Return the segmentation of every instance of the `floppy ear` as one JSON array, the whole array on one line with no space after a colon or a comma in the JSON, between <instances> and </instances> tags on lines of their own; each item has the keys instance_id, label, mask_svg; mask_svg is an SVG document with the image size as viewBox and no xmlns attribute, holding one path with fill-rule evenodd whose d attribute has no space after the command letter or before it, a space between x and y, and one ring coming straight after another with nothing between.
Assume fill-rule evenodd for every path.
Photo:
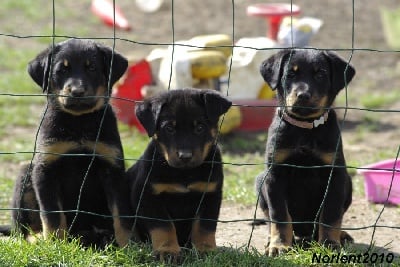
<instances>
[{"instance_id":1,"label":"floppy ear","mask_svg":"<svg viewBox=\"0 0 400 267\"><path fill-rule=\"evenodd\" d=\"M275 54L270 57L263 62L262 63L260 67L260 72L262 76L265 81L270 87L273 90L277 89L278 87L283 74L284 69L284 63L286 60L288 55L290 54L290 50L286 49L282 50Z\"/></svg>"},{"instance_id":2,"label":"floppy ear","mask_svg":"<svg viewBox=\"0 0 400 267\"><path fill-rule=\"evenodd\" d=\"M220 116L228 111L232 104L232 102L227 99L220 94L213 90L199 90L203 96L203 98L205 105L208 118L212 121L218 121L218 120Z\"/></svg>"},{"instance_id":3,"label":"floppy ear","mask_svg":"<svg viewBox=\"0 0 400 267\"><path fill-rule=\"evenodd\" d=\"M331 74L332 88L338 92L346 86L351 81L355 74L355 69L349 64L341 58L335 53L330 51L325 51L324 53L330 63L331 70Z\"/></svg>"},{"instance_id":4,"label":"floppy ear","mask_svg":"<svg viewBox=\"0 0 400 267\"><path fill-rule=\"evenodd\" d=\"M125 72L128 66L128 62L126 58L114 50L114 51L110 48L100 44L97 44L98 49L103 53L104 60L105 74L107 82L110 81L110 86L112 87L115 83ZM111 70L111 76L110 73L110 68Z\"/></svg>"},{"instance_id":5,"label":"floppy ear","mask_svg":"<svg viewBox=\"0 0 400 267\"><path fill-rule=\"evenodd\" d=\"M35 82L37 84L43 89L43 92L47 91L48 87L48 82L50 69L51 61L52 56L54 55L56 50L52 49L52 45L37 55L34 59L29 62L27 70L31 77Z\"/></svg>"},{"instance_id":6,"label":"floppy ear","mask_svg":"<svg viewBox=\"0 0 400 267\"><path fill-rule=\"evenodd\" d=\"M144 101L136 104L135 111L136 116L145 129L148 134L149 137L152 137L155 133L157 125L158 119L163 103L160 98L156 97L151 98L147 99Z\"/></svg>"}]
</instances>

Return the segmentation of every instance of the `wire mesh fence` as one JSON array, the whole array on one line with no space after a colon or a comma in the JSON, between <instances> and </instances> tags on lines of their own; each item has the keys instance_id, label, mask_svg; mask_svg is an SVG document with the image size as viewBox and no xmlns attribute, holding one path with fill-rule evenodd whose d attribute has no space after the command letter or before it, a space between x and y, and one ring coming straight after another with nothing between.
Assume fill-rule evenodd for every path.
<instances>
[{"instance_id":1,"label":"wire mesh fence","mask_svg":"<svg viewBox=\"0 0 400 267\"><path fill-rule=\"evenodd\" d=\"M240 38L264 36L268 27L261 18L256 18L246 14L247 7L257 1L177 1L166 1L156 13L143 13L130 1L114 1L134 24L132 32L124 32L116 28L107 28L94 16L90 15L90 2L38 1L34 4L29 1L4 1L5 8L0 17L3 27L0 33L2 56L4 62L0 94L2 124L0 158L3 170L0 179L4 180L2 187L0 217L3 223L8 223L13 182L17 174L20 161L32 161L35 155L42 153L37 147L37 138L45 110L41 111L48 95L37 93L29 88L34 87L26 74L22 72L29 60L45 47L54 44L67 38L90 39L105 43L135 59L146 57L153 48L170 48L165 51L171 59L167 80L167 89L171 86L173 65L179 57L180 48L205 48L197 45L179 42L203 34L225 33L231 38L231 44L211 46L207 48L228 48L249 50L277 52L280 47L237 45ZM344 215L344 224L342 228L355 235L355 240L368 245L376 244L400 252L399 246L395 244L400 226L397 221L397 212L388 201L390 194L395 194L398 169L396 164L383 168L389 172L389 190L383 205L368 204L363 195L363 178L356 171L364 169L383 169L379 167L362 167L374 161L390 158L398 160L399 139L397 117L399 95L396 91L399 83L397 63L399 59L398 49L389 47L384 42L384 30L379 22L380 11L373 4L366 6L360 1L336 1L328 3L316 3L304 0L289 3L292 10L294 4L301 6L301 15L319 17L324 23L321 29L310 41L311 49L336 51L357 69L357 75L352 83L342 91L334 108L339 113L339 124L343 132L343 142L348 166L323 166L333 168L347 168L354 178L353 209ZM260 248L267 242L267 229L248 225L260 214L257 204L258 195L253 191L253 185L246 185L248 189L243 191L251 200L246 202L247 212L242 212L230 202L222 209L217 232L217 242L224 242L224 230L236 233L237 229L245 227L247 231L236 244L255 245ZM244 176L253 183L256 172L264 168L265 138L255 144L260 147L246 151L246 145L235 144L223 135L218 141L227 151L228 157L223 157L226 185L224 189L226 198L233 179L240 179ZM136 145L125 131L123 139L124 150L129 151L125 158L126 166L138 161L143 145L133 154L128 147ZM232 73L232 56L226 59L227 71L220 80L225 94L231 96L230 81L236 73ZM275 108L276 104L234 102L236 107L247 107L255 109L266 107ZM258 133L240 133L240 142L266 135L267 126ZM81 210L78 208L69 212L95 214L95 212ZM135 104L135 100L118 97L114 98ZM382 4L392 8L396 7L395 1ZM95 159L97 155L95 151L85 156ZM75 156L61 153L58 156ZM234 148L239 146L245 153ZM239 217L231 213L239 212ZM228 142L233 148L223 143ZM242 88L244 92L251 89ZM115 16L115 8L111 16Z\"/></svg>"}]
</instances>

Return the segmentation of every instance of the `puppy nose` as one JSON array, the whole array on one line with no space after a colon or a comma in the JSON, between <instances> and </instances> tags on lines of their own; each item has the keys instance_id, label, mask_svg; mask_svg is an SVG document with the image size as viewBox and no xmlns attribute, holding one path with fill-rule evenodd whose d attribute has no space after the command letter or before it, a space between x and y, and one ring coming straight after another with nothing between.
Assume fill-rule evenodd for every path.
<instances>
[{"instance_id":1,"label":"puppy nose","mask_svg":"<svg viewBox=\"0 0 400 267\"><path fill-rule=\"evenodd\" d=\"M178 151L178 156L180 160L181 158L181 160L186 162L191 160L192 156L193 156L192 153L193 152L183 150L182 151Z\"/></svg>"},{"instance_id":2,"label":"puppy nose","mask_svg":"<svg viewBox=\"0 0 400 267\"><path fill-rule=\"evenodd\" d=\"M297 98L300 100L306 101L310 100L311 96L311 94L309 92L301 91L297 93Z\"/></svg>"},{"instance_id":3,"label":"puppy nose","mask_svg":"<svg viewBox=\"0 0 400 267\"><path fill-rule=\"evenodd\" d=\"M84 88L80 87L72 87L71 92L71 96L76 97L80 97L84 96L84 92L85 92Z\"/></svg>"}]
</instances>

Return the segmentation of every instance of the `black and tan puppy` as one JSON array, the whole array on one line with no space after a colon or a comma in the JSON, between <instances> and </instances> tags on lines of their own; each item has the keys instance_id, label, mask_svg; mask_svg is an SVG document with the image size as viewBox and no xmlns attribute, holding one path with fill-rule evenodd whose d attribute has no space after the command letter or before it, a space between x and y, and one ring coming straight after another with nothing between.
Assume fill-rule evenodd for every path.
<instances>
[{"instance_id":1,"label":"black and tan puppy","mask_svg":"<svg viewBox=\"0 0 400 267\"><path fill-rule=\"evenodd\" d=\"M151 239L154 253L163 260L168 255L175 258L179 253L182 247L189 247L193 246L201 252L211 250L216 247L215 234L222 196L223 174L220 151L216 143L219 117L230 108L231 102L213 90L189 89L181 89L167 92L157 95L139 104L136 109L136 115L152 139L139 161L129 169L127 173L132 184L132 191L131 200L137 216L136 228L143 241Z\"/></svg>"},{"instance_id":2,"label":"black and tan puppy","mask_svg":"<svg viewBox=\"0 0 400 267\"><path fill-rule=\"evenodd\" d=\"M352 79L355 73L354 69L334 53L312 50L283 50L264 61L261 66L261 74L272 89L276 89L279 105L272 123L269 129L266 150L267 169L257 177L256 185L257 191L260 195L260 205L265 215L272 221L269 225L270 231L270 238L267 254L274 256L292 246L295 236L301 240L316 240L321 243L337 248L346 239L352 239L348 234L340 230L343 215L351 203L352 193L352 183L345 167L346 165L342 149L341 136L335 111L331 107L336 96Z\"/></svg>"},{"instance_id":3,"label":"black and tan puppy","mask_svg":"<svg viewBox=\"0 0 400 267\"><path fill-rule=\"evenodd\" d=\"M114 233L117 243L122 246L129 241L132 220L124 219L117 216L130 214L129 191L126 187L123 153L115 116L108 102L111 87L123 74L127 67L127 60L121 55L102 45L89 41L71 39L52 46L42 52L28 64L28 71L33 80L47 93L47 104L41 124L33 163L23 169L17 180L13 201L14 211L12 215L13 225L28 237L29 229L35 232L42 232L45 238L52 236L63 238L67 232L72 235L90 233L82 239L92 239L91 236L99 230ZM41 213L17 209L39 209Z\"/></svg>"}]
</instances>

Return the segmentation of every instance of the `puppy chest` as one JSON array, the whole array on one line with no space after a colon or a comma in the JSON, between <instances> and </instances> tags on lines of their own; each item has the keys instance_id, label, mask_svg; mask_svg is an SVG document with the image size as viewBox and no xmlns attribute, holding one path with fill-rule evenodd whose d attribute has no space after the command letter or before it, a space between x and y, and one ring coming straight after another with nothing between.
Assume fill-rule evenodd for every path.
<instances>
[{"instance_id":1,"label":"puppy chest","mask_svg":"<svg viewBox=\"0 0 400 267\"><path fill-rule=\"evenodd\" d=\"M97 160L103 161L109 164L116 166L119 164L118 162L122 157L120 149L118 147L101 142L96 142L89 140L81 140L77 141L57 141L40 145L39 150L39 155L38 159L41 164L48 166L52 165L62 160L67 166L84 165L88 166L90 162L94 157Z\"/></svg>"},{"instance_id":2,"label":"puppy chest","mask_svg":"<svg viewBox=\"0 0 400 267\"><path fill-rule=\"evenodd\" d=\"M152 194L157 196L162 195L173 195L182 197L188 195L194 195L206 193L213 193L221 191L221 185L216 181L200 181L178 182L171 181L169 182L157 181L151 183L150 188Z\"/></svg>"}]
</instances>

